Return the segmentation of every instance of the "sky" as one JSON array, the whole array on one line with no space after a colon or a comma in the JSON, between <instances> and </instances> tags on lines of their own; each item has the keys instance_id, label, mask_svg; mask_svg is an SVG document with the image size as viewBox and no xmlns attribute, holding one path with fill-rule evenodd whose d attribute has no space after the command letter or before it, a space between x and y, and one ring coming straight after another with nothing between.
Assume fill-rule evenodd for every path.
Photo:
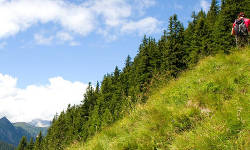
<instances>
[{"instance_id":1,"label":"sky","mask_svg":"<svg viewBox=\"0 0 250 150\"><path fill-rule=\"evenodd\" d=\"M95 83L102 80L103 76L107 73L113 72L115 66L122 68L128 55L133 57L137 54L139 45L144 35L151 36L157 39L162 35L162 31L168 27L168 19L171 15L176 14L185 27L191 19L191 15L193 11L198 11L202 9L208 11L211 0L0 0L0 117L6 116L12 122L29 122L34 119L51 120L56 113L59 113L67 108L68 104L80 104L83 99L83 95L89 82Z\"/></svg>"}]
</instances>

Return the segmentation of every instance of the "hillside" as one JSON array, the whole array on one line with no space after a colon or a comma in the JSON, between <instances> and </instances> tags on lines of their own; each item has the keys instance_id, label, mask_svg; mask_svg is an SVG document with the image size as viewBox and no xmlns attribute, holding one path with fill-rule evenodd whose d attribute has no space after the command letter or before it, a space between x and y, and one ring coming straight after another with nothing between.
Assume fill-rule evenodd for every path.
<instances>
[{"instance_id":1,"label":"hillside","mask_svg":"<svg viewBox=\"0 0 250 150\"><path fill-rule=\"evenodd\" d=\"M47 132L48 127L37 127L24 122L18 122L13 124L16 128L20 128L24 130L29 133L32 137L36 137L39 133L41 131L44 136L48 133Z\"/></svg>"},{"instance_id":2,"label":"hillside","mask_svg":"<svg viewBox=\"0 0 250 150\"><path fill-rule=\"evenodd\" d=\"M12 144L16 146L19 144L19 140L23 137L21 136L25 136L29 138L31 137L31 135L23 129L22 128L18 128L14 127L12 123L5 117L4 117L0 119L0 141L6 142L7 143Z\"/></svg>"},{"instance_id":3,"label":"hillside","mask_svg":"<svg viewBox=\"0 0 250 150\"><path fill-rule=\"evenodd\" d=\"M5 117L4 117L0 119L0 141L5 142L0 144L2 145L0 146L8 146L6 143L16 146L18 145L20 140L23 137L21 136L25 136L29 139L28 140L32 137L34 138L38 135L41 130L42 134L42 135L46 135L48 127L36 127L27 123L24 122L12 123ZM12 148L13 150L13 147ZM1 147L0 149L1 150Z\"/></svg>"},{"instance_id":4,"label":"hillside","mask_svg":"<svg viewBox=\"0 0 250 150\"><path fill-rule=\"evenodd\" d=\"M105 74L102 80L95 85L89 84L79 105L68 105L67 109L55 115L45 137L39 136L36 145L36 149L43 150L65 149L71 144L81 142L86 144L78 149L236 149L240 146L246 146L248 125L247 114L247 105L249 78L249 55L248 50L237 53L232 50L236 45L234 37L230 33L233 22L242 8L247 8L248 0L235 1L231 0L226 0L219 4L216 0L212 0L208 11L192 12L192 19L186 29L176 14L169 17L168 25L158 40L150 36L145 35L138 47L138 52L133 58L128 55L122 68L116 66L113 72ZM250 16L249 12L245 16Z\"/></svg>"},{"instance_id":5,"label":"hillside","mask_svg":"<svg viewBox=\"0 0 250 150\"><path fill-rule=\"evenodd\" d=\"M110 149L114 150L119 149L141 149L145 150L160 149L246 149L250 146L249 141L250 136L249 132L250 126L249 106L250 88L250 48L235 52L229 55L219 54L214 57L208 57L200 61L196 67L181 74L179 78L170 82L162 88L155 90L149 98L145 105L137 105L133 111L123 119L98 133L92 138L88 139L86 143L75 143L66 149L68 150L81 149L92 150L90 149L100 150L104 149L106 150Z\"/></svg>"}]
</instances>

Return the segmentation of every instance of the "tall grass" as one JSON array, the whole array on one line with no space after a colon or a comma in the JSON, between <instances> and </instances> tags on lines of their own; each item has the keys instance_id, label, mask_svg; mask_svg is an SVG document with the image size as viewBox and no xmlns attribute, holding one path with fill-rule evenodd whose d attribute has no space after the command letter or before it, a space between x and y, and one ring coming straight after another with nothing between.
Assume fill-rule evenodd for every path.
<instances>
[{"instance_id":1,"label":"tall grass","mask_svg":"<svg viewBox=\"0 0 250 150\"><path fill-rule=\"evenodd\" d=\"M85 143L76 143L71 145L68 150L132 150L136 149L147 150L166 150L170 149L177 150L189 150L193 149L202 150L217 150L215 149L235 150L239 149L246 150L250 148L250 110L250 48L234 52L230 55L219 54L214 57L209 57L203 60L194 68L182 74L178 79L170 81L165 87L155 90L145 105L139 105L127 116L113 125L99 133Z\"/></svg>"}]
</instances>

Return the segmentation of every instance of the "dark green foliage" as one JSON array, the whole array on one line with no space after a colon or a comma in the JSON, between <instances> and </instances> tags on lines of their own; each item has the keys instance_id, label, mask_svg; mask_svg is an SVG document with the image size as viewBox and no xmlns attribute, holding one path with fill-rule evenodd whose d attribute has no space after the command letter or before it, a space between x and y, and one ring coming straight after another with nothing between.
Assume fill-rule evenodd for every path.
<instances>
[{"instance_id":1,"label":"dark green foliage","mask_svg":"<svg viewBox=\"0 0 250 150\"><path fill-rule=\"evenodd\" d=\"M27 146L27 150L33 150L34 149L34 145L33 138L31 138L30 141Z\"/></svg>"},{"instance_id":2,"label":"dark green foliage","mask_svg":"<svg viewBox=\"0 0 250 150\"><path fill-rule=\"evenodd\" d=\"M42 149L42 141L43 137L41 131L36 138L36 140L34 144L34 150L38 150ZM33 142L29 144L31 144L34 142L32 141L30 142Z\"/></svg>"},{"instance_id":3,"label":"dark green foliage","mask_svg":"<svg viewBox=\"0 0 250 150\"><path fill-rule=\"evenodd\" d=\"M163 62L165 62L165 66L162 67L169 71L172 76L176 77L178 73L186 68L186 63L185 59L186 55L186 51L184 49L184 28L182 24L177 19L177 15L172 16L174 17L170 17L169 24L169 32L167 38L166 44L167 48L164 52L163 50Z\"/></svg>"},{"instance_id":4,"label":"dark green foliage","mask_svg":"<svg viewBox=\"0 0 250 150\"><path fill-rule=\"evenodd\" d=\"M40 133L36 139L36 141L34 144L33 139L34 138L30 138L30 142L28 144L26 136L23 136L21 140L20 141L19 146L18 144L17 150L38 150L42 149L41 140L42 142L41 135L41 131Z\"/></svg>"},{"instance_id":5,"label":"dark green foliage","mask_svg":"<svg viewBox=\"0 0 250 150\"><path fill-rule=\"evenodd\" d=\"M19 146L18 144L17 150L26 150L27 146L27 139L24 135L20 141Z\"/></svg>"},{"instance_id":6,"label":"dark green foliage","mask_svg":"<svg viewBox=\"0 0 250 150\"><path fill-rule=\"evenodd\" d=\"M43 138L40 133L34 145L35 149L61 149L75 141L85 141L98 132L118 120L131 111L136 104L146 102L148 94L155 80L167 80L171 78L175 78L190 65L195 65L200 59L209 55L218 53L221 49L224 53L229 53L228 49L234 46L234 38L230 35L232 24L241 7L247 8L247 0L223 0L220 7L216 0L212 0L211 8L207 13L202 10L197 13L192 14L193 19L185 30L181 22L177 20L177 15L170 16L168 30L164 32L160 40L158 41L151 37L144 36L138 52L133 61L129 55L125 62L125 67L121 70L116 66L114 72L105 75L101 83L97 82L95 89L90 83L84 95L83 101L80 105L68 106L67 110L55 115L51 126L48 130L48 134ZM193 128L193 119L197 119L197 116L190 114L190 116L183 116L175 120L176 131L179 132ZM232 124L233 127L237 122Z\"/></svg>"}]
</instances>

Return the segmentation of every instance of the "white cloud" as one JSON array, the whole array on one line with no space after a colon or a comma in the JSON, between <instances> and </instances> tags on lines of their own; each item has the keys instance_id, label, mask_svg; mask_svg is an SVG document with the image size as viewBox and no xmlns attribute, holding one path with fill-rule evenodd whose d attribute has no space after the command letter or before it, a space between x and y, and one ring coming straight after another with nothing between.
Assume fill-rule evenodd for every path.
<instances>
[{"instance_id":1,"label":"white cloud","mask_svg":"<svg viewBox=\"0 0 250 150\"><path fill-rule=\"evenodd\" d=\"M60 31L61 32L57 32L57 33L54 37L53 35L46 37L43 32L34 34L34 39L36 44L41 45L51 45L53 43L59 44L63 44L67 43L70 46L78 46L81 44L78 42L74 41L74 37L69 33L68 32Z\"/></svg>"},{"instance_id":2,"label":"white cloud","mask_svg":"<svg viewBox=\"0 0 250 150\"><path fill-rule=\"evenodd\" d=\"M35 42L39 45L50 45L52 41L54 38L53 36L46 37L42 34L35 34L34 36Z\"/></svg>"},{"instance_id":3,"label":"white cloud","mask_svg":"<svg viewBox=\"0 0 250 150\"><path fill-rule=\"evenodd\" d=\"M72 41L74 39L73 36L72 37L69 33L65 32L58 32L56 36L58 36L56 37L62 41Z\"/></svg>"},{"instance_id":4,"label":"white cloud","mask_svg":"<svg viewBox=\"0 0 250 150\"><path fill-rule=\"evenodd\" d=\"M92 31L94 27L93 16L91 11L85 7L72 4L62 0L31 0L33 1L27 0L5 0L0 2L0 16L1 20L0 22L1 26L0 31L0 37L7 37L11 35L14 35L19 32L25 30L35 24L40 23L46 23L51 22L59 24L64 28L68 30L84 35Z\"/></svg>"},{"instance_id":5,"label":"white cloud","mask_svg":"<svg viewBox=\"0 0 250 150\"><path fill-rule=\"evenodd\" d=\"M29 122L32 120L37 118L45 120L51 120L56 113L66 109L68 104L79 104L83 98L83 94L86 90L87 84L79 82L74 82L68 81L60 77L49 78L49 84L45 85L30 85L23 89L17 87L17 79L7 75L0 74L0 116L5 116L13 122L17 122L22 121Z\"/></svg>"},{"instance_id":6,"label":"white cloud","mask_svg":"<svg viewBox=\"0 0 250 150\"><path fill-rule=\"evenodd\" d=\"M138 10L140 15L143 15L145 13L145 9L153 6L156 4L156 0L131 0L133 1L135 6L137 6L134 8Z\"/></svg>"},{"instance_id":7,"label":"white cloud","mask_svg":"<svg viewBox=\"0 0 250 150\"><path fill-rule=\"evenodd\" d=\"M201 0L200 3L201 8L206 12L208 11L210 6L209 2L208 2L205 0Z\"/></svg>"},{"instance_id":8,"label":"white cloud","mask_svg":"<svg viewBox=\"0 0 250 150\"><path fill-rule=\"evenodd\" d=\"M98 33L104 36L106 41L109 42L111 42L117 39L117 35L113 33L111 33L110 29L100 29L99 28Z\"/></svg>"},{"instance_id":9,"label":"white cloud","mask_svg":"<svg viewBox=\"0 0 250 150\"><path fill-rule=\"evenodd\" d=\"M117 26L119 25L124 21L122 20L128 17L131 16L132 10L131 6L128 4L127 4L125 0L94 0L92 4L91 5L93 6L89 7L98 15L102 16L104 19L105 24L109 26Z\"/></svg>"},{"instance_id":10,"label":"white cloud","mask_svg":"<svg viewBox=\"0 0 250 150\"><path fill-rule=\"evenodd\" d=\"M142 13L147 8L152 6L155 4L155 0L89 0L83 1L79 4L64 0L0 0L0 22L1 26L0 31L0 38L4 38L15 35L20 32L25 31L32 26L36 24L43 24L52 23L60 26L59 30L76 33L82 36L85 36L92 32L96 32L100 29L110 28L116 31L126 24L131 22L131 17L137 14L138 8ZM49 42L46 40L41 36L37 36L37 40L45 40L45 44Z\"/></svg>"},{"instance_id":11,"label":"white cloud","mask_svg":"<svg viewBox=\"0 0 250 150\"><path fill-rule=\"evenodd\" d=\"M135 22L130 22L126 24L125 23L121 29L122 32L125 33L135 33L135 32L140 34L140 35L144 34L148 33L146 34L151 34L159 31L159 28L158 28L160 24L160 22L156 19L152 17L149 17L145 18Z\"/></svg>"}]
</instances>

